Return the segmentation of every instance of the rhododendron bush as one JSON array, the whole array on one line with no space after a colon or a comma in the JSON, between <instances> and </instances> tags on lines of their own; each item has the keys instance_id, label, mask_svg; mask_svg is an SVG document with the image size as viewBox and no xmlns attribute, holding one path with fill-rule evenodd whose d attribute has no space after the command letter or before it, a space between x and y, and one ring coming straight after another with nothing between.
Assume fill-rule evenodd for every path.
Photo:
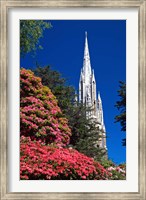
<instances>
[{"instance_id":1,"label":"rhododendron bush","mask_svg":"<svg viewBox=\"0 0 146 200\"><path fill-rule=\"evenodd\" d=\"M56 98L55 97L51 92L49 88L42 85L41 80L39 77L35 77L32 71L23 69L21 69L20 80L20 127L21 135L31 137L32 140L40 140L46 144L55 143L59 146L65 146L69 143L71 132L68 126L66 118L62 117L63 116L61 111L57 104Z\"/></svg>"},{"instance_id":2,"label":"rhododendron bush","mask_svg":"<svg viewBox=\"0 0 146 200\"><path fill-rule=\"evenodd\" d=\"M110 175L110 173L105 170L99 163L96 162L95 163L93 159L86 156L73 149L57 148L52 147L54 146L48 146L44 145L39 141L31 141L30 137L26 137L22 136L21 139L21 151L20 174L20 178L23 179L29 179L34 180L38 179L59 180L83 180L87 179L88 180L92 179L97 180L101 180L108 179Z\"/></svg>"},{"instance_id":3,"label":"rhododendron bush","mask_svg":"<svg viewBox=\"0 0 146 200\"><path fill-rule=\"evenodd\" d=\"M101 163L108 172L112 174L113 175L109 178L112 180L125 180L126 178L126 165L125 163L117 165L110 160L103 160Z\"/></svg>"},{"instance_id":4,"label":"rhododendron bush","mask_svg":"<svg viewBox=\"0 0 146 200\"><path fill-rule=\"evenodd\" d=\"M107 171L111 173L112 175L110 179L115 180L125 180L126 178L126 170L124 166L123 168L120 164L119 166L111 166L107 168Z\"/></svg>"}]
</instances>

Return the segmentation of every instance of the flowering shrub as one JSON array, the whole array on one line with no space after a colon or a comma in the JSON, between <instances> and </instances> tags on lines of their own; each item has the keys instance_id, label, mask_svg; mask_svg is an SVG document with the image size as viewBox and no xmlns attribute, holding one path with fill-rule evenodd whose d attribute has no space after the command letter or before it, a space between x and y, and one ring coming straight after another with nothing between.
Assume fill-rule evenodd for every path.
<instances>
[{"instance_id":1,"label":"flowering shrub","mask_svg":"<svg viewBox=\"0 0 146 200\"><path fill-rule=\"evenodd\" d=\"M110 179L113 180L125 180L126 178L126 166L125 164L121 164L117 166L118 165L115 165L112 161L108 160L107 161L103 161L102 164L106 169L110 174L111 172L111 176Z\"/></svg>"},{"instance_id":2,"label":"flowering shrub","mask_svg":"<svg viewBox=\"0 0 146 200\"><path fill-rule=\"evenodd\" d=\"M122 169L118 166L114 167L110 167L106 169L108 170L106 171L111 172L112 176L111 177L112 180L125 180L126 178L126 171L123 169Z\"/></svg>"},{"instance_id":3,"label":"flowering shrub","mask_svg":"<svg viewBox=\"0 0 146 200\"><path fill-rule=\"evenodd\" d=\"M44 143L47 144L55 143L58 146L66 146L69 142L71 134L71 132L67 124L68 123L66 118L64 118L60 109L57 104L57 101L55 97L51 92L49 88L42 85L41 80L39 77L35 77L32 71L24 69L21 69L20 74L20 129L21 135L25 136L29 136L32 140L39 140Z\"/></svg>"},{"instance_id":4,"label":"flowering shrub","mask_svg":"<svg viewBox=\"0 0 146 200\"><path fill-rule=\"evenodd\" d=\"M21 153L20 168L20 178L23 179L37 180L39 179L44 180L42 179L55 180L90 180L104 180L109 178L110 174L110 173L101 166L98 162L94 162L94 160L93 159L86 156L73 149L66 149L61 147L55 148L54 147L50 145L50 146L43 145L40 141L31 141L30 137L27 137L21 136L21 148L20 155Z\"/></svg>"}]
</instances>

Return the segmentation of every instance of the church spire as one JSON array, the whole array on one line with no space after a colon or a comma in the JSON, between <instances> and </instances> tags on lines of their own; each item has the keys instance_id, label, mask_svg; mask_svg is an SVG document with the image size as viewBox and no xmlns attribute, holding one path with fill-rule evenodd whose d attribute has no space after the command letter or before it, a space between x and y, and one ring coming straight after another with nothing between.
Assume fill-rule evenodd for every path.
<instances>
[{"instance_id":1,"label":"church spire","mask_svg":"<svg viewBox=\"0 0 146 200\"><path fill-rule=\"evenodd\" d=\"M90 57L89 52L88 45L87 32L85 32L85 44L84 51L83 68L81 70L79 85L79 102L85 103L89 105L87 106L91 105L92 101L92 91L91 93L92 88L91 84L92 74L90 61Z\"/></svg>"},{"instance_id":2,"label":"church spire","mask_svg":"<svg viewBox=\"0 0 146 200\"><path fill-rule=\"evenodd\" d=\"M84 76L87 77L88 82L91 74L91 69L90 58L88 45L87 32L85 32L85 42L84 55L83 68Z\"/></svg>"},{"instance_id":3,"label":"church spire","mask_svg":"<svg viewBox=\"0 0 146 200\"><path fill-rule=\"evenodd\" d=\"M98 92L98 102L102 103L101 102L101 98L99 90Z\"/></svg>"},{"instance_id":4,"label":"church spire","mask_svg":"<svg viewBox=\"0 0 146 200\"><path fill-rule=\"evenodd\" d=\"M94 70L93 68L92 73L92 82L95 83L96 83L95 79Z\"/></svg>"},{"instance_id":5,"label":"church spire","mask_svg":"<svg viewBox=\"0 0 146 200\"><path fill-rule=\"evenodd\" d=\"M96 96L96 81L95 77L94 70L91 69L90 56L89 52L88 43L87 32L85 32L85 39L84 54L83 67L81 70L80 78L79 83L79 102L87 106L85 107L92 108L87 111L86 113L86 117L89 118L90 118L96 122L96 125L99 129L101 136L100 140L98 142L100 147L105 148L106 152L107 151L106 144L106 130L105 128L103 115L102 102L99 91L98 94L98 96Z\"/></svg>"},{"instance_id":6,"label":"church spire","mask_svg":"<svg viewBox=\"0 0 146 200\"><path fill-rule=\"evenodd\" d=\"M104 123L103 114L102 102L99 90L98 92L98 97L97 101L98 115L98 120L100 124L104 127Z\"/></svg>"}]
</instances>

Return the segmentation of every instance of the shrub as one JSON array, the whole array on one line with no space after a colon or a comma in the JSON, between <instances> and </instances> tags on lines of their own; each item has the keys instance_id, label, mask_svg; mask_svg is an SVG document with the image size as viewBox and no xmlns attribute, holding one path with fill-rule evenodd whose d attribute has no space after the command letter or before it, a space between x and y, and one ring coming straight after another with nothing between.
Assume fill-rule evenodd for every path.
<instances>
[{"instance_id":1,"label":"shrub","mask_svg":"<svg viewBox=\"0 0 146 200\"><path fill-rule=\"evenodd\" d=\"M67 123L68 123L66 118L64 118L60 109L57 104L57 100L48 87L42 85L41 80L40 78L34 76L33 72L29 70L23 69L21 69L20 78L20 129L21 135L25 136L29 136L32 140L39 140L45 144L49 144L54 143L59 146L65 146L69 143L71 134L70 128L69 128Z\"/></svg>"},{"instance_id":2,"label":"shrub","mask_svg":"<svg viewBox=\"0 0 146 200\"><path fill-rule=\"evenodd\" d=\"M115 164L110 160L103 160L101 163L108 172L112 174L111 175L110 179L113 180L125 180L126 178L126 164L121 164L117 165Z\"/></svg>"},{"instance_id":3,"label":"shrub","mask_svg":"<svg viewBox=\"0 0 146 200\"><path fill-rule=\"evenodd\" d=\"M21 148L20 155L21 153L20 168L20 178L26 180L28 179L33 180L40 180L38 179L44 180L48 179L49 180L86 180L102 180L109 179L110 175L110 173L101 166L98 162L94 162L94 160L80 153L76 150L72 149L66 149L61 147L57 147L57 148L51 145L49 146L44 145L39 141L31 141L30 137L26 137L22 136L21 139Z\"/></svg>"}]
</instances>

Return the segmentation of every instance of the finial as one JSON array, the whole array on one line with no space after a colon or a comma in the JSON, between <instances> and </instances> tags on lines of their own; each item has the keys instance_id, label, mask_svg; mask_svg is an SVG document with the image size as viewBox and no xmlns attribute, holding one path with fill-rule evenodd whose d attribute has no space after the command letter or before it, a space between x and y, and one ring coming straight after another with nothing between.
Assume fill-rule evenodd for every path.
<instances>
[{"instance_id":1,"label":"finial","mask_svg":"<svg viewBox=\"0 0 146 200\"><path fill-rule=\"evenodd\" d=\"M98 100L101 101L100 92L98 90Z\"/></svg>"},{"instance_id":2,"label":"finial","mask_svg":"<svg viewBox=\"0 0 146 200\"><path fill-rule=\"evenodd\" d=\"M85 35L87 38L87 31L85 31Z\"/></svg>"}]
</instances>

